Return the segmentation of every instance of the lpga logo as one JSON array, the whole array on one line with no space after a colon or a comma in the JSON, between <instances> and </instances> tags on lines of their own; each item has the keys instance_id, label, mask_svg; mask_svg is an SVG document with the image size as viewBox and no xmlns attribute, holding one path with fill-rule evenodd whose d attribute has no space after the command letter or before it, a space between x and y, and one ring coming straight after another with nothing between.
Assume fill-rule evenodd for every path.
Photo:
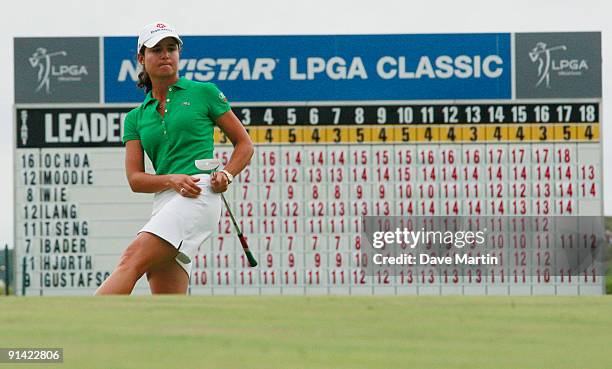
<instances>
[{"instance_id":1,"label":"lpga logo","mask_svg":"<svg viewBox=\"0 0 612 369\"><path fill-rule=\"evenodd\" d=\"M530 60L534 63L538 62L538 80L535 86L536 88L544 83L546 88L550 89L551 72L553 72L558 76L581 76L583 70L588 70L588 65L585 59L556 59L552 57L552 52L557 51L568 51L567 45L563 45L548 47L546 43L542 42L538 42L534 48L529 53Z\"/></svg>"},{"instance_id":2,"label":"lpga logo","mask_svg":"<svg viewBox=\"0 0 612 369\"><path fill-rule=\"evenodd\" d=\"M35 91L38 92L44 89L46 94L51 94L50 85L51 77L55 77L59 81L67 82L70 81L80 82L82 80L81 76L88 74L86 67L83 65L53 65L52 58L58 56L67 56L66 51L61 51L48 53L46 48L39 47L36 50L28 60L32 68L38 68L37 79L38 77L38 85Z\"/></svg>"},{"instance_id":3,"label":"lpga logo","mask_svg":"<svg viewBox=\"0 0 612 369\"><path fill-rule=\"evenodd\" d=\"M38 68L38 82L39 84L35 91L38 92L44 87L47 94L50 94L50 80L49 78L52 66L51 61L51 57L60 55L65 56L67 55L65 51L61 51L48 54L46 48L38 48L35 52L29 59L30 65L34 68Z\"/></svg>"}]
</instances>

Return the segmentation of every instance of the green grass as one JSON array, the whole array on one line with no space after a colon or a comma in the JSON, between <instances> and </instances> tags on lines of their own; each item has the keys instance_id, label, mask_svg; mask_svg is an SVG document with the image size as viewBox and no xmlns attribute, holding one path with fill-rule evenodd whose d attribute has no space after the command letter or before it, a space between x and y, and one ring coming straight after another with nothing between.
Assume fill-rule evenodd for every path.
<instances>
[{"instance_id":1,"label":"green grass","mask_svg":"<svg viewBox=\"0 0 612 369\"><path fill-rule=\"evenodd\" d=\"M149 296L145 297L0 298L0 347L64 347L64 364L47 364L27 367L64 368L396 368L609 368L610 358L607 349L612 339L612 296L590 297L243 297L206 297Z\"/></svg>"},{"instance_id":2,"label":"green grass","mask_svg":"<svg viewBox=\"0 0 612 369\"><path fill-rule=\"evenodd\" d=\"M608 255L606 263L607 270L606 271L606 293L608 294L612 294L612 247L608 245Z\"/></svg>"}]
</instances>

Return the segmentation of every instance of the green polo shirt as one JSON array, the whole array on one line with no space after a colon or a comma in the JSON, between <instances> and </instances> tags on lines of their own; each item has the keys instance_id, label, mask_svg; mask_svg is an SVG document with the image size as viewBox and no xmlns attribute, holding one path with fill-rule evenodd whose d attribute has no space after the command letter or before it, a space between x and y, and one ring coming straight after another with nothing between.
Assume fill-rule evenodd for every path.
<instances>
[{"instance_id":1,"label":"green polo shirt","mask_svg":"<svg viewBox=\"0 0 612 369\"><path fill-rule=\"evenodd\" d=\"M157 112L158 100L149 92L141 105L128 113L124 122L124 129L123 142L131 140L140 140L142 147L153 164L156 174L184 174L191 175L203 172L194 166L194 160L213 158L214 138L213 140L215 122L218 117L231 109L227 99L215 84L191 81L182 77L174 85L169 87L166 99L166 110L163 117Z\"/></svg>"}]
</instances>

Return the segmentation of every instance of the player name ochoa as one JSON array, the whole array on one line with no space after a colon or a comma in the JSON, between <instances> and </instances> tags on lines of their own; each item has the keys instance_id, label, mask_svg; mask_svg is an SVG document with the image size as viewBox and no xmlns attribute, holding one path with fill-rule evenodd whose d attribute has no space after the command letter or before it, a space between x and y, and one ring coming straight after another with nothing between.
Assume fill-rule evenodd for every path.
<instances>
[{"instance_id":1,"label":"player name ochoa","mask_svg":"<svg viewBox=\"0 0 612 369\"><path fill-rule=\"evenodd\" d=\"M90 161L88 153L81 153L67 152L65 153L42 153L41 162L41 167L44 168L90 168Z\"/></svg>"},{"instance_id":2,"label":"player name ochoa","mask_svg":"<svg viewBox=\"0 0 612 369\"><path fill-rule=\"evenodd\" d=\"M453 256L438 256L422 253L417 255L409 254L402 254L395 256L391 256L380 254L375 254L373 257L373 262L377 265L499 265L499 257L488 254L475 256L467 254L456 254Z\"/></svg>"}]
</instances>

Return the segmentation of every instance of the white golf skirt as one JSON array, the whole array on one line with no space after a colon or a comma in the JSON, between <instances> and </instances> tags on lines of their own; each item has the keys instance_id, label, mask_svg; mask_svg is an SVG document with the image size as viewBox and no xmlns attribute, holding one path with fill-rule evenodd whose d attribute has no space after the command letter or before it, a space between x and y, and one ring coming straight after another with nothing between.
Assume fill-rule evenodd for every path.
<instances>
[{"instance_id":1,"label":"white golf skirt","mask_svg":"<svg viewBox=\"0 0 612 369\"><path fill-rule=\"evenodd\" d=\"M193 176L201 179L197 184L202 190L197 198L184 197L172 189L159 192L154 195L153 210L151 218L138 233L147 232L154 234L172 244L179 252L175 259L186 272L190 276L192 262L200 246L216 232L221 213L222 203L220 194L212 192L210 185L210 174L198 174Z\"/></svg>"}]
</instances>

